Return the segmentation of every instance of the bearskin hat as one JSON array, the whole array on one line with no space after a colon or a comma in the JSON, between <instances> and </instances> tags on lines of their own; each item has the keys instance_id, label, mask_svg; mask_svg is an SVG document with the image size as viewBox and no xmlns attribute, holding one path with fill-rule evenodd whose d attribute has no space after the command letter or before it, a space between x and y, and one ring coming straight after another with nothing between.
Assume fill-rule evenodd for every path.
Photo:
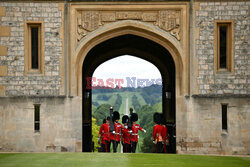
<instances>
[{"instance_id":1,"label":"bearskin hat","mask_svg":"<svg viewBox=\"0 0 250 167\"><path fill-rule=\"evenodd\" d=\"M114 111L112 116L112 120L114 123L115 120L119 120L120 119L120 115L118 111Z\"/></svg>"},{"instance_id":2,"label":"bearskin hat","mask_svg":"<svg viewBox=\"0 0 250 167\"><path fill-rule=\"evenodd\" d=\"M128 123L129 121L129 117L126 115L125 114L122 118L122 123L125 124L123 123Z\"/></svg>"},{"instance_id":3,"label":"bearskin hat","mask_svg":"<svg viewBox=\"0 0 250 167\"><path fill-rule=\"evenodd\" d=\"M131 121L134 122L138 121L138 117L137 113L132 113L131 116Z\"/></svg>"},{"instance_id":4,"label":"bearskin hat","mask_svg":"<svg viewBox=\"0 0 250 167\"><path fill-rule=\"evenodd\" d=\"M164 114L160 114L161 116L161 123L162 125L166 125L167 123L166 118Z\"/></svg>"},{"instance_id":5,"label":"bearskin hat","mask_svg":"<svg viewBox=\"0 0 250 167\"><path fill-rule=\"evenodd\" d=\"M161 114L160 114L156 112L156 114L155 112L153 118L154 116L154 122L157 124L161 124Z\"/></svg>"},{"instance_id":6,"label":"bearskin hat","mask_svg":"<svg viewBox=\"0 0 250 167\"><path fill-rule=\"evenodd\" d=\"M106 123L106 119L103 119L103 123Z\"/></svg>"},{"instance_id":7,"label":"bearskin hat","mask_svg":"<svg viewBox=\"0 0 250 167\"><path fill-rule=\"evenodd\" d=\"M109 116L105 119L109 121L112 119L109 117Z\"/></svg>"}]
</instances>

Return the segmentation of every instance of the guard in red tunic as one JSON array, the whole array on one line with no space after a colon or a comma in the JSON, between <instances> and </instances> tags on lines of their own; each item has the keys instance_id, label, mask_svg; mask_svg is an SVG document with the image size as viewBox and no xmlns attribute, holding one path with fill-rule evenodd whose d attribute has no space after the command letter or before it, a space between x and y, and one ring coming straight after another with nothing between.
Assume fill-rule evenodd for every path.
<instances>
[{"instance_id":1,"label":"guard in red tunic","mask_svg":"<svg viewBox=\"0 0 250 167\"><path fill-rule=\"evenodd\" d=\"M162 126L162 131L161 135L162 133L163 145L164 145L163 148L164 153L168 153L167 152L166 146L169 145L169 142L167 134L167 129L166 122L167 124L165 116L162 114L161 113L162 117L162 120L161 118L162 122L161 124Z\"/></svg>"},{"instance_id":2,"label":"guard in red tunic","mask_svg":"<svg viewBox=\"0 0 250 167\"><path fill-rule=\"evenodd\" d=\"M113 151L114 153L118 151L117 150L118 145L120 142L121 135L123 127L122 124L121 125L118 121L120 120L120 115L118 111L114 111L113 113L112 120L114 123L114 128L115 130L112 134L111 132L110 138L113 145Z\"/></svg>"},{"instance_id":3,"label":"guard in red tunic","mask_svg":"<svg viewBox=\"0 0 250 167\"><path fill-rule=\"evenodd\" d=\"M98 151L99 152L105 152L105 148L103 151L102 144L104 144L102 140L103 138L103 131L104 133L103 129L100 134L100 130L99 132L98 143L101 147ZM106 123L106 118L103 119L103 124Z\"/></svg>"},{"instance_id":4,"label":"guard in red tunic","mask_svg":"<svg viewBox=\"0 0 250 167\"><path fill-rule=\"evenodd\" d=\"M107 123L103 123L100 129L98 137L100 138L102 135L102 143L101 141L102 145L101 143L102 151L105 152L110 152L110 129L109 125L110 121L110 117L107 117L106 122Z\"/></svg>"},{"instance_id":5,"label":"guard in red tunic","mask_svg":"<svg viewBox=\"0 0 250 167\"><path fill-rule=\"evenodd\" d=\"M131 152L134 153L136 152L136 148L138 141L138 136L139 138L138 134L138 130L143 131L145 134L146 132L146 130L140 127L140 125L135 122L138 121L138 115L136 113L132 113L131 115L132 127L132 133L131 146L132 144Z\"/></svg>"},{"instance_id":6,"label":"guard in red tunic","mask_svg":"<svg viewBox=\"0 0 250 167\"><path fill-rule=\"evenodd\" d=\"M161 114L157 113L154 113L154 121L156 124L153 129L153 140L155 144L155 149L156 151L154 152L159 153L163 153L163 145L162 130L163 127L161 125Z\"/></svg>"},{"instance_id":7,"label":"guard in red tunic","mask_svg":"<svg viewBox=\"0 0 250 167\"><path fill-rule=\"evenodd\" d=\"M124 124L124 128L122 130L122 140L121 138L123 145L123 153L131 153L131 136L132 130L128 128L129 117L126 115L125 114L122 118L122 123Z\"/></svg>"}]
</instances>

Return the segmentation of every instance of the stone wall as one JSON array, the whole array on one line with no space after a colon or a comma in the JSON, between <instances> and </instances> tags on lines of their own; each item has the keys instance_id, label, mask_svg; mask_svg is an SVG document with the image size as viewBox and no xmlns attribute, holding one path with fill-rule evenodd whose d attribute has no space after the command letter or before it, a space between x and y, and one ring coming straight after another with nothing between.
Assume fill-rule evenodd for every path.
<instances>
[{"instance_id":1,"label":"stone wall","mask_svg":"<svg viewBox=\"0 0 250 167\"><path fill-rule=\"evenodd\" d=\"M82 103L80 98L66 98L63 96L61 97L22 97L0 98L0 152L9 151L32 152L59 152L63 151L76 152L81 151L82 136L81 127L82 123L81 116L82 113L81 108L78 104ZM40 104L40 131L35 133L34 129L34 104Z\"/></svg>"},{"instance_id":2,"label":"stone wall","mask_svg":"<svg viewBox=\"0 0 250 167\"><path fill-rule=\"evenodd\" d=\"M81 105L81 98L67 98L63 97L22 97L0 98L0 151L43 152L59 152L63 151L76 152L81 152L82 136L82 122L81 118L82 112ZM191 98L184 100L187 105L185 109L176 111L177 120L176 124L177 138L177 153L184 154L250 154L250 138L249 136L250 118L249 108L250 104L250 98ZM222 124L221 103L228 103L228 131L222 130ZM40 115L40 132L34 132L34 104L41 104Z\"/></svg>"},{"instance_id":3,"label":"stone wall","mask_svg":"<svg viewBox=\"0 0 250 167\"><path fill-rule=\"evenodd\" d=\"M45 2L47 3L31 2L32 3L0 2L1 11L0 15L1 21L0 25L1 31L4 27L4 34L0 34L0 47L1 51L0 56L0 95L12 96L33 95L54 95L65 94L59 89L62 89L64 80L63 76L64 72L62 63L63 59L63 41L62 37L63 17L63 12L59 3ZM198 62L197 75L196 80L198 88L197 94L242 94L246 95L250 93L249 82L250 84L249 57L249 38L250 34L249 27L249 2L241 1L243 2L200 2L197 11L195 11L195 25L199 35L195 43L196 50L195 51ZM234 20L234 51L233 55L234 61L234 73L226 74L215 74L214 67L214 20ZM44 21L44 75L24 74L25 67L24 52L24 27L25 21Z\"/></svg>"},{"instance_id":4,"label":"stone wall","mask_svg":"<svg viewBox=\"0 0 250 167\"><path fill-rule=\"evenodd\" d=\"M202 94L250 94L250 73L249 69L250 61L250 53L249 49L250 45L249 41L250 33L250 21L249 8L250 2L243 1L235 2L200 2L198 5L198 9L195 13L196 20L195 21L196 30L199 31L198 38L195 42L196 48L196 57L198 60L198 70L197 83L199 91L197 93ZM215 40L214 33L214 20L234 20L234 40L233 44L234 50L233 56L234 62L234 73L227 73L215 74L214 67L214 50L215 52L214 44Z\"/></svg>"},{"instance_id":5,"label":"stone wall","mask_svg":"<svg viewBox=\"0 0 250 167\"><path fill-rule=\"evenodd\" d=\"M58 3L52 3L48 2L44 3L28 2L24 3L22 2L18 3L14 2L0 2L1 11L6 11L0 17L0 25L4 27L9 27L10 31L9 35L2 36L0 35L0 45L6 49L6 54L0 56L0 67L1 71L0 76L0 84L2 87L2 91L1 95L11 96L32 95L59 95L62 82L62 78L60 76L60 69L61 71L60 62L63 58L63 45L62 36L60 31L63 25L63 16ZM43 21L44 25L44 74L24 74L25 66L25 50L24 45L25 29L24 31L25 21Z\"/></svg>"},{"instance_id":6,"label":"stone wall","mask_svg":"<svg viewBox=\"0 0 250 167\"><path fill-rule=\"evenodd\" d=\"M182 133L177 134L177 147L178 153L199 154L227 154L231 155L244 154L250 154L250 138L249 134L250 130L250 114L249 110L250 106L250 98L192 98L187 101L190 106L182 120L177 120L176 127L177 125L177 133L178 131L178 124L181 124L185 119L187 123L186 132L187 136L183 137ZM228 104L227 117L227 130L222 130L222 117L221 104ZM177 110L177 115L179 115Z\"/></svg>"}]
</instances>

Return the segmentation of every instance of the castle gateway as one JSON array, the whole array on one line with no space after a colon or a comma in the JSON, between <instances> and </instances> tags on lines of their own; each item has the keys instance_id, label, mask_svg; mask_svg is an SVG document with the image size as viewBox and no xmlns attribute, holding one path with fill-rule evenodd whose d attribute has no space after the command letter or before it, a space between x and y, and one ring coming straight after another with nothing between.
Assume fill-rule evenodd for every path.
<instances>
[{"instance_id":1,"label":"castle gateway","mask_svg":"<svg viewBox=\"0 0 250 167\"><path fill-rule=\"evenodd\" d=\"M171 0L145 0L141 2L137 0L125 0L121 2L117 0L103 2L82 0L26 0L21 1L4 0L0 2L0 151L31 151L36 152L65 151L76 152L87 151L90 145L91 131L91 90L86 89L86 77L91 77L95 69L102 63L110 59L121 55L128 54L144 59L154 64L162 74L163 84L162 94L163 112L167 119L175 126L176 134L176 142L175 149L177 153L214 154L250 154L250 86L249 19L249 12L250 2L243 0L218 1L190 0L177 1Z\"/></svg>"}]
</instances>

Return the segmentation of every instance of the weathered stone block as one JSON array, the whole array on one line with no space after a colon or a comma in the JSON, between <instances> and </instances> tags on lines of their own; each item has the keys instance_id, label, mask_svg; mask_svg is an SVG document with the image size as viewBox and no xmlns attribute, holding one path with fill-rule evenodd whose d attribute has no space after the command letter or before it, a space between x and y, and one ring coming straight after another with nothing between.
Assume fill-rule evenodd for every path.
<instances>
[{"instance_id":1,"label":"weathered stone block","mask_svg":"<svg viewBox=\"0 0 250 167\"><path fill-rule=\"evenodd\" d=\"M3 37L10 36L10 27L6 27L0 26L0 36Z\"/></svg>"},{"instance_id":2,"label":"weathered stone block","mask_svg":"<svg viewBox=\"0 0 250 167\"><path fill-rule=\"evenodd\" d=\"M0 76L7 76L7 66L0 66Z\"/></svg>"},{"instance_id":3,"label":"weathered stone block","mask_svg":"<svg viewBox=\"0 0 250 167\"><path fill-rule=\"evenodd\" d=\"M6 92L5 86L0 85L0 96L5 96L5 92Z\"/></svg>"},{"instance_id":4,"label":"weathered stone block","mask_svg":"<svg viewBox=\"0 0 250 167\"><path fill-rule=\"evenodd\" d=\"M0 46L0 56L6 56L7 54L7 47L5 46Z\"/></svg>"},{"instance_id":5,"label":"weathered stone block","mask_svg":"<svg viewBox=\"0 0 250 167\"><path fill-rule=\"evenodd\" d=\"M0 17L5 16L6 12L6 8L2 6L0 8Z\"/></svg>"}]
</instances>

